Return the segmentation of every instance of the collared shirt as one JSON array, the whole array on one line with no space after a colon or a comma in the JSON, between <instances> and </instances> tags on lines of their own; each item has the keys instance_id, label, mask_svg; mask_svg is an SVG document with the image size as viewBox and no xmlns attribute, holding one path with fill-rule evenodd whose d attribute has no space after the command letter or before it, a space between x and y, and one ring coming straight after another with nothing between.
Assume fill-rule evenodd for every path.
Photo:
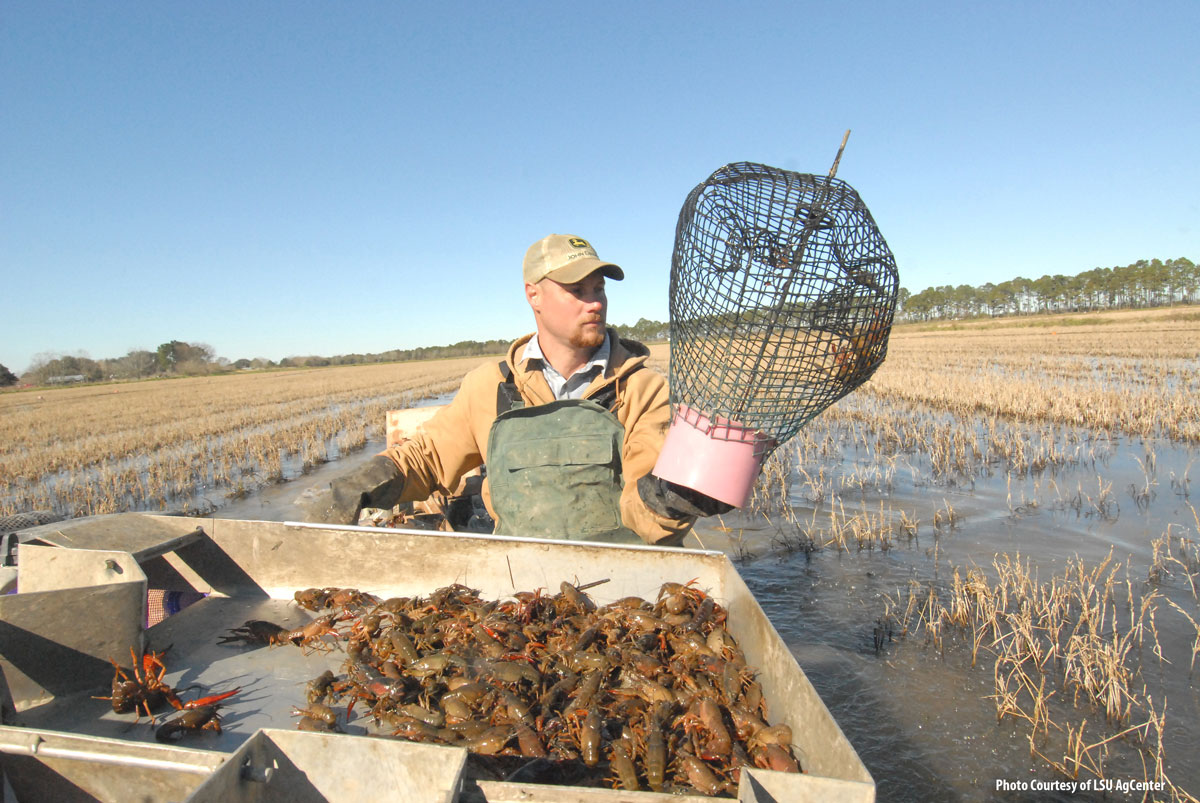
<instances>
[{"instance_id":1,"label":"collared shirt","mask_svg":"<svg viewBox=\"0 0 1200 803\"><path fill-rule=\"evenodd\" d=\"M526 345L521 358L527 360L537 360L539 367L556 399L581 399L587 387L595 377L605 370L611 353L610 337L606 331L604 342L597 348L589 361L568 378L563 377L546 359L540 347L536 332Z\"/></svg>"}]
</instances>

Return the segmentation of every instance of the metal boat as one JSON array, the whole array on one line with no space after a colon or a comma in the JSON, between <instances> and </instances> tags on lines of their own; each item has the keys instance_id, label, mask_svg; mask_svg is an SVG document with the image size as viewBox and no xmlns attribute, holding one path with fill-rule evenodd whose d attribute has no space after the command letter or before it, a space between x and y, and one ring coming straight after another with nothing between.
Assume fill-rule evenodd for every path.
<instances>
[{"instance_id":1,"label":"metal boat","mask_svg":"<svg viewBox=\"0 0 1200 803\"><path fill-rule=\"evenodd\" d=\"M218 643L220 635L252 618L299 625L313 616L293 603L295 590L313 587L354 587L382 597L423 595L454 582L466 585L495 600L515 592L608 578L589 592L599 605L632 595L653 598L663 582L694 582L727 610L727 628L757 671L774 722L790 725L802 774L745 768L738 789L739 801L874 801L875 786L871 776L726 555L718 552L422 531L123 513L47 524L21 532L16 592L0 595L0 760L6 800L207 801L411 800L416 801L695 801L704 797L500 781L473 776L464 749L370 737L352 721L342 734L298 732L291 708L303 700L304 683L328 668L337 671L345 655L288 648L249 649ZM181 744L159 745L147 723L114 713L106 700L114 662L149 647L170 648L166 681L175 688L242 689L226 708L221 730ZM146 628L149 589L195 592L200 601Z\"/></svg>"}]
</instances>

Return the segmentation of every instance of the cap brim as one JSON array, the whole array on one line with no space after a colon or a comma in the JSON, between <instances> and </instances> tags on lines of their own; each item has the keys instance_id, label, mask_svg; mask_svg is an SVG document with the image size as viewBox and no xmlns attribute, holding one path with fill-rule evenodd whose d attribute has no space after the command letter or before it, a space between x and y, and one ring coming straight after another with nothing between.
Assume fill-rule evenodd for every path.
<instances>
[{"instance_id":1,"label":"cap brim","mask_svg":"<svg viewBox=\"0 0 1200 803\"><path fill-rule=\"evenodd\" d=\"M605 277L619 281L624 279L623 270L615 264L585 257L580 259L573 260L569 265L548 273L545 278L549 278L562 284L567 284L577 282L598 270L602 272Z\"/></svg>"}]
</instances>

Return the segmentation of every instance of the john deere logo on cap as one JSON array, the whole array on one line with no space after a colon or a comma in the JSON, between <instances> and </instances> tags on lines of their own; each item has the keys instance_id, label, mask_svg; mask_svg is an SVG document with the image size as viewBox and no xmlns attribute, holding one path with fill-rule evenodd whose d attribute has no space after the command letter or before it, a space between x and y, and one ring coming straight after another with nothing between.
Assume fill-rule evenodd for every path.
<instances>
[{"instance_id":1,"label":"john deere logo on cap","mask_svg":"<svg viewBox=\"0 0 1200 803\"><path fill-rule=\"evenodd\" d=\"M572 246L576 248L591 248L590 244L584 239L575 237L576 238L570 238L568 242Z\"/></svg>"}]
</instances>

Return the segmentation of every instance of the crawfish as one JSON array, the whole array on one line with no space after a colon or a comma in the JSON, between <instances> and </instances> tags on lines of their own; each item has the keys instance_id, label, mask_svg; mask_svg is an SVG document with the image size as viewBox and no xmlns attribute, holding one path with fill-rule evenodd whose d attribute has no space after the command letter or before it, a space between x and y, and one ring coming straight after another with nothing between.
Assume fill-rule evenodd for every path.
<instances>
[{"instance_id":1,"label":"crawfish","mask_svg":"<svg viewBox=\"0 0 1200 803\"><path fill-rule=\"evenodd\" d=\"M241 643L256 645L276 645L286 643L289 632L286 628L271 622L260 620L247 620L241 627L230 629L227 635L220 637L220 644L240 642Z\"/></svg>"},{"instance_id":2,"label":"crawfish","mask_svg":"<svg viewBox=\"0 0 1200 803\"><path fill-rule=\"evenodd\" d=\"M731 781L736 784L740 782L741 770L743 766L751 765L751 761L745 749L740 742L734 741L732 747L730 759L728 766Z\"/></svg>"},{"instance_id":3,"label":"crawfish","mask_svg":"<svg viewBox=\"0 0 1200 803\"><path fill-rule=\"evenodd\" d=\"M385 640L390 650L390 655L394 658L399 659L397 663L410 664L419 660L420 656L415 646L405 632L399 628L394 627L380 636L380 640Z\"/></svg>"},{"instance_id":4,"label":"crawfish","mask_svg":"<svg viewBox=\"0 0 1200 803\"><path fill-rule=\"evenodd\" d=\"M706 645L713 653L721 656L728 657L739 651L736 642L724 627L715 627L709 634L706 639Z\"/></svg>"},{"instance_id":5,"label":"crawfish","mask_svg":"<svg viewBox=\"0 0 1200 803\"><path fill-rule=\"evenodd\" d=\"M620 648L621 665L628 667L640 675L650 677L658 674L664 668L662 662L656 657L630 646Z\"/></svg>"},{"instance_id":6,"label":"crawfish","mask_svg":"<svg viewBox=\"0 0 1200 803\"><path fill-rule=\"evenodd\" d=\"M628 791L638 791L640 787L635 767L629 751L625 745L620 742L615 741L611 744L610 759L610 767L616 774L619 788Z\"/></svg>"},{"instance_id":7,"label":"crawfish","mask_svg":"<svg viewBox=\"0 0 1200 803\"><path fill-rule=\"evenodd\" d=\"M335 677L332 670L327 670L319 676L308 682L306 689L306 697L310 703L317 703L327 698L330 694L335 681Z\"/></svg>"},{"instance_id":8,"label":"crawfish","mask_svg":"<svg viewBox=\"0 0 1200 803\"><path fill-rule=\"evenodd\" d=\"M750 680L746 682L741 702L746 708L752 711L757 711L760 716L766 717L766 705L761 686L757 681Z\"/></svg>"},{"instance_id":9,"label":"crawfish","mask_svg":"<svg viewBox=\"0 0 1200 803\"><path fill-rule=\"evenodd\" d=\"M477 739L493 727L489 722L475 719L470 719L459 722L450 723L440 732L451 736L450 741Z\"/></svg>"},{"instance_id":10,"label":"crawfish","mask_svg":"<svg viewBox=\"0 0 1200 803\"><path fill-rule=\"evenodd\" d=\"M380 715L378 719L381 725L391 730L392 735L411 741L432 741L438 738L438 728L413 717L397 713L386 713Z\"/></svg>"},{"instance_id":11,"label":"crawfish","mask_svg":"<svg viewBox=\"0 0 1200 803\"><path fill-rule=\"evenodd\" d=\"M488 662L484 674L497 683L508 684L517 684L524 680L535 686L539 685L543 675L533 666L522 661L513 661L497 660Z\"/></svg>"},{"instance_id":12,"label":"crawfish","mask_svg":"<svg viewBox=\"0 0 1200 803\"><path fill-rule=\"evenodd\" d=\"M571 670L578 673L584 673L592 671L598 671L605 675L612 666L613 660L608 654L589 651L571 652L565 656L566 662Z\"/></svg>"},{"instance_id":13,"label":"crawfish","mask_svg":"<svg viewBox=\"0 0 1200 803\"><path fill-rule=\"evenodd\" d=\"M583 593L580 588L564 580L560 585L560 597L567 605L581 613L589 613L596 610L595 604L590 597Z\"/></svg>"},{"instance_id":14,"label":"crawfish","mask_svg":"<svg viewBox=\"0 0 1200 803\"><path fill-rule=\"evenodd\" d=\"M738 703L727 706L739 740L747 741L760 731L766 728L766 724L753 712Z\"/></svg>"},{"instance_id":15,"label":"crawfish","mask_svg":"<svg viewBox=\"0 0 1200 803\"><path fill-rule=\"evenodd\" d=\"M94 698L110 700L114 712L119 714L133 711L140 718L142 711L155 723L155 718L151 710L161 705L168 695L174 696L174 691L162 681L165 671L165 666L161 660L162 653L147 652L139 662L132 647L130 652L134 667L129 673L110 659L114 669L114 675L111 686L111 696Z\"/></svg>"},{"instance_id":16,"label":"crawfish","mask_svg":"<svg viewBox=\"0 0 1200 803\"><path fill-rule=\"evenodd\" d=\"M602 735L601 731L602 721L595 707L589 709L583 717L583 722L577 726L576 740L580 749L580 755L585 765L589 767L595 767L599 762ZM578 717L578 711L571 716Z\"/></svg>"},{"instance_id":17,"label":"crawfish","mask_svg":"<svg viewBox=\"0 0 1200 803\"><path fill-rule=\"evenodd\" d=\"M647 722L644 749L644 766L647 783L651 790L656 792L661 790L665 781L666 763L666 743L662 726L662 720L665 716L666 706L658 706L653 713L647 713L646 718Z\"/></svg>"},{"instance_id":18,"label":"crawfish","mask_svg":"<svg viewBox=\"0 0 1200 803\"><path fill-rule=\"evenodd\" d=\"M669 582L662 584L659 590L656 607L672 614L680 614L693 604L702 600L706 597L705 593L693 587L699 578L695 578L684 584Z\"/></svg>"},{"instance_id":19,"label":"crawfish","mask_svg":"<svg viewBox=\"0 0 1200 803\"><path fill-rule=\"evenodd\" d=\"M650 604L643 598L636 596L627 596L616 601L605 607L610 611L618 609L632 610L648 608Z\"/></svg>"},{"instance_id":20,"label":"crawfish","mask_svg":"<svg viewBox=\"0 0 1200 803\"><path fill-rule=\"evenodd\" d=\"M185 711L175 718L164 723L155 733L155 738L161 742L169 742L188 733L194 733L203 730L212 730L221 734L220 719L218 712L219 705L202 705Z\"/></svg>"},{"instance_id":21,"label":"crawfish","mask_svg":"<svg viewBox=\"0 0 1200 803\"><path fill-rule=\"evenodd\" d=\"M732 740L723 720L721 708L714 700L706 697L698 697L689 711L677 720L676 724L683 724L688 732L698 730L705 734L703 748L700 754L702 758L714 760L729 756L732 745Z\"/></svg>"},{"instance_id":22,"label":"crawfish","mask_svg":"<svg viewBox=\"0 0 1200 803\"><path fill-rule=\"evenodd\" d=\"M380 602L376 607L378 609L394 615L403 615L411 602L410 598L400 597L391 597Z\"/></svg>"},{"instance_id":23,"label":"crawfish","mask_svg":"<svg viewBox=\"0 0 1200 803\"><path fill-rule=\"evenodd\" d=\"M497 693L503 704L495 707L493 715L493 721L503 718L515 723L531 724L533 721L529 706L519 697L503 689L498 689Z\"/></svg>"},{"instance_id":24,"label":"crawfish","mask_svg":"<svg viewBox=\"0 0 1200 803\"><path fill-rule=\"evenodd\" d=\"M335 728L338 722L338 715L332 708L320 703L312 703L309 707L305 708L293 707L292 716L298 716L319 721L330 729Z\"/></svg>"},{"instance_id":25,"label":"crawfish","mask_svg":"<svg viewBox=\"0 0 1200 803\"><path fill-rule=\"evenodd\" d=\"M310 611L316 612L325 606L330 593L333 589L310 588L294 592L294 600L297 605Z\"/></svg>"},{"instance_id":26,"label":"crawfish","mask_svg":"<svg viewBox=\"0 0 1200 803\"><path fill-rule=\"evenodd\" d=\"M558 703L560 698L565 696L571 692L579 682L579 676L573 672L568 671L562 678L551 686L539 699L539 705L543 711L548 711L554 708Z\"/></svg>"},{"instance_id":27,"label":"crawfish","mask_svg":"<svg viewBox=\"0 0 1200 803\"><path fill-rule=\"evenodd\" d=\"M576 652L581 652L587 650L600 634L600 629L594 625L588 627L581 633L571 649Z\"/></svg>"},{"instance_id":28,"label":"crawfish","mask_svg":"<svg viewBox=\"0 0 1200 803\"><path fill-rule=\"evenodd\" d=\"M349 636L351 640L364 642L368 642L374 639L379 633L382 622L382 617L376 613L369 613L355 620L350 627Z\"/></svg>"},{"instance_id":29,"label":"crawfish","mask_svg":"<svg viewBox=\"0 0 1200 803\"><path fill-rule=\"evenodd\" d=\"M377 597L353 588L331 588L324 591L329 592L324 601L323 607L330 608L363 608L369 606L377 606L380 601Z\"/></svg>"},{"instance_id":30,"label":"crawfish","mask_svg":"<svg viewBox=\"0 0 1200 803\"><path fill-rule=\"evenodd\" d=\"M315 619L303 626L287 632L283 637L284 640L304 647L313 646L315 649L318 644L325 644L323 638L328 635L333 635L340 638L341 634L332 626L337 619L337 614L329 614Z\"/></svg>"},{"instance_id":31,"label":"crawfish","mask_svg":"<svg viewBox=\"0 0 1200 803\"><path fill-rule=\"evenodd\" d=\"M784 745L773 743L763 745L751 748L751 755L756 766L766 769L785 772L800 772L799 764Z\"/></svg>"},{"instance_id":32,"label":"crawfish","mask_svg":"<svg viewBox=\"0 0 1200 803\"><path fill-rule=\"evenodd\" d=\"M515 727L516 734L521 755L528 758L538 758L548 756L547 751L540 738L534 729L525 724L518 723Z\"/></svg>"},{"instance_id":33,"label":"crawfish","mask_svg":"<svg viewBox=\"0 0 1200 803\"><path fill-rule=\"evenodd\" d=\"M689 784L699 791L707 795L712 796L727 790L729 786L728 782L719 778L705 762L685 750L679 749L677 753L682 770Z\"/></svg>"},{"instance_id":34,"label":"crawfish","mask_svg":"<svg viewBox=\"0 0 1200 803\"><path fill-rule=\"evenodd\" d=\"M507 744L514 734L513 730L507 726L496 726L489 729L479 736L462 741L460 745L470 751L486 755L493 755L500 752Z\"/></svg>"},{"instance_id":35,"label":"crawfish","mask_svg":"<svg viewBox=\"0 0 1200 803\"><path fill-rule=\"evenodd\" d=\"M668 636L668 642L675 654L694 661L696 657L715 658L716 654L708 647L705 638L696 631L690 630L685 630L678 636Z\"/></svg>"},{"instance_id":36,"label":"crawfish","mask_svg":"<svg viewBox=\"0 0 1200 803\"><path fill-rule=\"evenodd\" d=\"M632 629L641 632L653 632L667 629L667 624L659 617L650 612L642 610L632 610L626 612L624 619L626 624Z\"/></svg>"},{"instance_id":37,"label":"crawfish","mask_svg":"<svg viewBox=\"0 0 1200 803\"><path fill-rule=\"evenodd\" d=\"M628 672L626 676L631 692L626 692L621 689L615 689L614 692L631 693L653 705L663 703L672 704L676 699L675 693L658 682L649 679L634 672Z\"/></svg>"},{"instance_id":38,"label":"crawfish","mask_svg":"<svg viewBox=\"0 0 1200 803\"><path fill-rule=\"evenodd\" d=\"M544 612L552 607L552 599L542 595L542 588L532 592L517 592L514 596L517 601L516 614L517 621L528 624L541 618Z\"/></svg>"},{"instance_id":39,"label":"crawfish","mask_svg":"<svg viewBox=\"0 0 1200 803\"><path fill-rule=\"evenodd\" d=\"M749 748L774 744L790 748L792 741L792 729L784 723L759 729L752 735L748 741Z\"/></svg>"},{"instance_id":40,"label":"crawfish","mask_svg":"<svg viewBox=\"0 0 1200 803\"><path fill-rule=\"evenodd\" d=\"M697 607L691 621L685 628L698 631L711 621L720 622L723 618L723 613L718 613L716 604L712 598L706 596Z\"/></svg>"},{"instance_id":41,"label":"crawfish","mask_svg":"<svg viewBox=\"0 0 1200 803\"><path fill-rule=\"evenodd\" d=\"M445 723L445 715L438 711L433 711L417 703L410 703L399 706L396 710L400 713L423 722L437 728L442 727Z\"/></svg>"},{"instance_id":42,"label":"crawfish","mask_svg":"<svg viewBox=\"0 0 1200 803\"><path fill-rule=\"evenodd\" d=\"M364 700L376 705L380 699L387 701L404 695L404 683L389 680L368 664L361 661L348 661L345 667L348 677L343 681L335 682L332 687L335 697L339 698L346 693L352 698L347 707L347 718L351 714L355 705L358 700Z\"/></svg>"},{"instance_id":43,"label":"crawfish","mask_svg":"<svg viewBox=\"0 0 1200 803\"><path fill-rule=\"evenodd\" d=\"M428 655L415 661L409 663L406 668L407 673L413 677L423 679L437 675L444 671L453 661L455 657L448 653L442 652Z\"/></svg>"},{"instance_id":44,"label":"crawfish","mask_svg":"<svg viewBox=\"0 0 1200 803\"><path fill-rule=\"evenodd\" d=\"M340 733L341 729L336 724L332 724L320 719L307 716L302 716L297 723L297 729L301 731L328 733Z\"/></svg>"},{"instance_id":45,"label":"crawfish","mask_svg":"<svg viewBox=\"0 0 1200 803\"><path fill-rule=\"evenodd\" d=\"M727 705L734 705L741 696L745 679L744 668L738 667L733 661L726 661L721 671L721 687L723 696Z\"/></svg>"},{"instance_id":46,"label":"crawfish","mask_svg":"<svg viewBox=\"0 0 1200 803\"><path fill-rule=\"evenodd\" d=\"M470 627L469 632L475 648L485 657L491 659L496 659L508 652L506 645L498 639L494 631L485 625L477 623Z\"/></svg>"},{"instance_id":47,"label":"crawfish","mask_svg":"<svg viewBox=\"0 0 1200 803\"><path fill-rule=\"evenodd\" d=\"M447 721L463 721L469 719L473 716L473 710L463 697L455 696L451 693L445 693L441 698L439 703L445 715Z\"/></svg>"},{"instance_id":48,"label":"crawfish","mask_svg":"<svg viewBox=\"0 0 1200 803\"><path fill-rule=\"evenodd\" d=\"M437 589L430 595L429 604L435 611L452 607L457 608L478 601L478 591L458 583L453 584Z\"/></svg>"},{"instance_id":49,"label":"crawfish","mask_svg":"<svg viewBox=\"0 0 1200 803\"><path fill-rule=\"evenodd\" d=\"M675 656L670 663L671 671L677 678L681 686L701 696L705 696L723 701L722 693L713 683L712 678L719 678L725 662L718 658L708 657L693 653L689 656Z\"/></svg>"},{"instance_id":50,"label":"crawfish","mask_svg":"<svg viewBox=\"0 0 1200 803\"><path fill-rule=\"evenodd\" d=\"M593 670L584 675L576 690L574 697L564 710L565 715L579 709L589 707L593 698L599 690L604 674L598 670Z\"/></svg>"},{"instance_id":51,"label":"crawfish","mask_svg":"<svg viewBox=\"0 0 1200 803\"><path fill-rule=\"evenodd\" d=\"M447 686L448 690L443 696L443 700L447 697L458 698L473 706L486 695L490 687L478 682L470 681L465 678L456 677L448 679Z\"/></svg>"}]
</instances>

